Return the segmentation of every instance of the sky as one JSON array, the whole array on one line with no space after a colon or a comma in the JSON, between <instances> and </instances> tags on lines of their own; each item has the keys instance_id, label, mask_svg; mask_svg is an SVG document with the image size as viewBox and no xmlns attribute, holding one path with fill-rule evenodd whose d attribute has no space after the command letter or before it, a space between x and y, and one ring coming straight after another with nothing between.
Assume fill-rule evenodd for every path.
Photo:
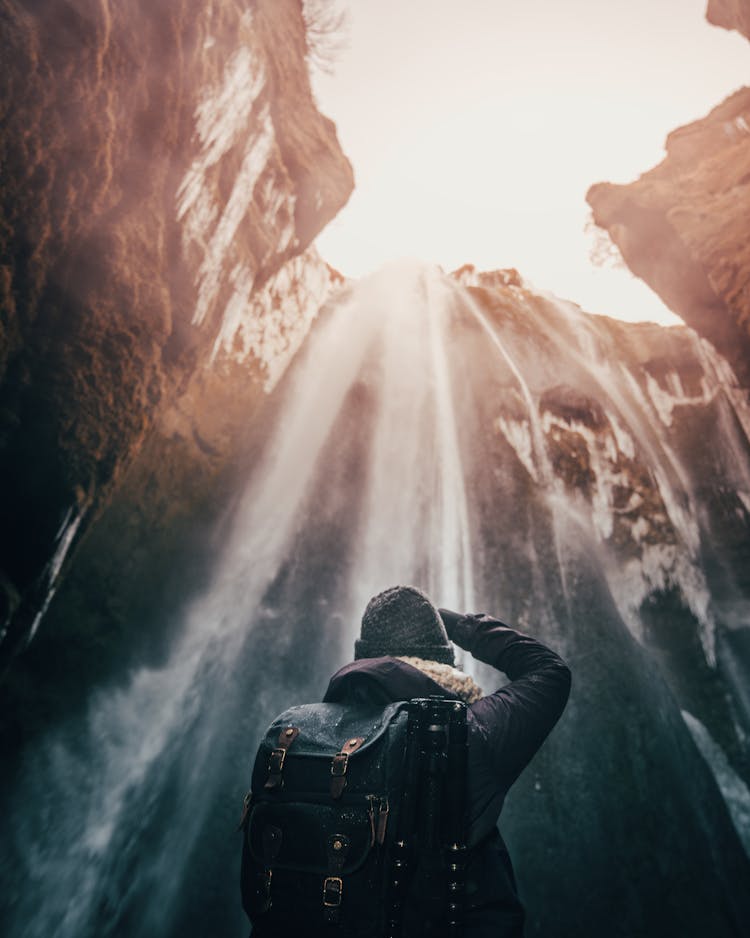
<instances>
[{"instance_id":1,"label":"sky","mask_svg":"<svg viewBox=\"0 0 750 938\"><path fill-rule=\"evenodd\" d=\"M706 0L461 0L339 0L339 6L349 11L348 38L330 76L317 71L313 88L321 110L336 123L340 141L355 170L356 188L348 204L316 241L322 257L347 276L361 277L396 257L413 257L451 270L470 262L482 271L515 266L532 285L578 303L586 310L634 321L680 322L650 289L623 269L594 267L589 259L594 237L585 231L589 211L584 195L596 181L628 183L661 161L668 132L701 117L743 84L750 84L750 43L743 37L706 23Z\"/></svg>"}]
</instances>

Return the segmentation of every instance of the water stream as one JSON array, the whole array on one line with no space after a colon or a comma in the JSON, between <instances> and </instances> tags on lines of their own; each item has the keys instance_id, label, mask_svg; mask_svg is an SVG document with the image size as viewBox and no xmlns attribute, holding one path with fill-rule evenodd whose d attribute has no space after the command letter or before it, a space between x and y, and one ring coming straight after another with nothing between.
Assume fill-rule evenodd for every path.
<instances>
[{"instance_id":1,"label":"water stream","mask_svg":"<svg viewBox=\"0 0 750 938\"><path fill-rule=\"evenodd\" d=\"M247 638L270 623L280 629L269 595L299 544L320 524L320 499L349 501L351 529L339 532L350 558L349 575L336 589L336 611L327 618L342 630L331 637L343 662L355 634L357 615L371 594L393 583L420 583L442 604L470 609L475 599L468 501L453 403L448 304L427 301L431 271L402 264L361 283L315 332L287 387L278 423L238 505L230 534L217 561L213 585L189 610L166 668L138 670L121 687L94 695L85 720L39 740L27 755L16 794L11 833L14 857L12 924L7 934L27 938L122 934L127 922L128 935L167 935L182 886L182 871L204 826L215 786L224 782L213 766L235 698L244 696L245 711L255 706L264 681L260 661L242 692L242 671L248 665ZM321 454L335 461L337 424L347 407L357 420L357 394L371 401L364 433L368 452L360 478L352 479L351 490L324 494L330 465L321 465ZM158 886L159 902L147 901L146 892ZM293 687L275 690L279 703ZM272 639L284 648L284 635Z\"/></svg>"},{"instance_id":2,"label":"water stream","mask_svg":"<svg viewBox=\"0 0 750 938\"><path fill-rule=\"evenodd\" d=\"M29 746L14 783L7 815L0 925L7 938L101 938L244 933L231 860L240 850L233 827L248 775L252 747L266 719L295 700L317 699L330 672L349 658L362 608L373 593L398 582L420 584L441 606L496 611L501 598L558 640L575 625L569 602L609 602L593 556L591 580L581 569L568 581L568 551L599 540L612 525L611 468L622 455L645 454L659 483L687 570L697 569L692 490L679 460L660 439L655 419L640 387L604 364L588 327L564 309L554 323L535 322L524 338L490 320L474 298L435 269L403 261L349 287L316 326L288 377L278 388L277 418L234 508L232 522L214 565L212 584L188 609L166 665L124 674L116 687L93 693L86 714L64 722ZM586 438L600 491L589 504L567 490L552 464L539 402L544 353L533 329L554 347L567 380L595 390L611 422L606 439ZM519 394L526 420L506 417L485 389L501 370L508 394ZM610 571L610 587L616 599L619 573Z\"/></svg>"}]
</instances>

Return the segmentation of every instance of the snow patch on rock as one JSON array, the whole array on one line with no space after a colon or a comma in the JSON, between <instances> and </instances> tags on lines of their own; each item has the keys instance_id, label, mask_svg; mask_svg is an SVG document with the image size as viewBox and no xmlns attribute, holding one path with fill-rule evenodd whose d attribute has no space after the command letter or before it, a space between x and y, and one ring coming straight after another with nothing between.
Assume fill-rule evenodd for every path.
<instances>
[{"instance_id":1,"label":"snow patch on rock","mask_svg":"<svg viewBox=\"0 0 750 938\"><path fill-rule=\"evenodd\" d=\"M593 477L589 505L591 525L596 536L602 542L608 542L614 534L616 517L621 526L630 522L628 529L636 556L625 564L612 565L608 572L608 580L613 597L623 619L636 638L642 640L641 606L650 594L675 589L698 623L699 636L707 663L712 667L716 664L715 621L710 606L710 592L699 562L700 533L696 521L659 468L653 468L652 475L666 512L658 516L638 513L644 496L632 489L625 505L616 507L615 493L631 487L632 481L622 464L622 456L632 460L635 455L632 437L618 424L616 431L610 414L610 429L597 432L582 422L561 417L545 411L542 416L542 427L547 436L557 430L576 434L586 445L589 466ZM653 526L660 522L669 525L674 533L674 542L654 543Z\"/></svg>"},{"instance_id":2,"label":"snow patch on rock","mask_svg":"<svg viewBox=\"0 0 750 938\"><path fill-rule=\"evenodd\" d=\"M627 481L622 472L616 468L619 452L617 437L612 432L598 433L581 421L560 417L546 410L542 416L542 427L545 435L554 434L556 429L575 434L583 440L587 448L589 465L593 475L593 491L591 495L591 517L594 528L600 540L606 540L612 535L614 523L614 487L627 485Z\"/></svg>"},{"instance_id":3,"label":"snow patch on rock","mask_svg":"<svg viewBox=\"0 0 750 938\"><path fill-rule=\"evenodd\" d=\"M615 414L610 412L607 417L609 423L618 449L626 458L631 460L635 458L635 446L633 438L630 433L626 431L617 418Z\"/></svg>"},{"instance_id":4,"label":"snow patch on rock","mask_svg":"<svg viewBox=\"0 0 750 938\"><path fill-rule=\"evenodd\" d=\"M177 196L177 217L181 224L184 251L197 250L200 259L196 276L198 295L192 321L195 326L203 323L228 278L235 292L229 303L230 326L235 313L234 295L249 294L258 263L247 257L240 265L231 256L236 236L252 202L257 201L273 250L282 253L291 245L295 236L294 210L295 198L270 174L265 174L275 146L275 132L268 104L257 105L266 83L265 68L244 45L232 55L225 67L219 85L205 91L195 111L195 131L200 150L179 186ZM242 158L229 195L224 204L220 203L214 168L229 151L241 147Z\"/></svg>"},{"instance_id":5,"label":"snow patch on rock","mask_svg":"<svg viewBox=\"0 0 750 938\"><path fill-rule=\"evenodd\" d=\"M221 83L216 87L205 90L195 110L195 131L201 151L193 161L177 191L177 219L183 223L183 244L187 247L193 244L203 245L219 210L213 199L213 189L206 184L209 171L236 144L247 129L253 107L265 84L265 71L261 63L254 59L248 47L241 47L231 57L225 67Z\"/></svg>"},{"instance_id":6,"label":"snow patch on rock","mask_svg":"<svg viewBox=\"0 0 750 938\"><path fill-rule=\"evenodd\" d=\"M307 251L284 264L259 292L253 293L253 273L242 265L238 265L229 273L233 291L225 309L222 326L213 347L212 360L225 359L240 362L255 360L264 374L264 389L269 392L275 386L301 344L332 288L330 271L313 246Z\"/></svg>"},{"instance_id":7,"label":"snow patch on rock","mask_svg":"<svg viewBox=\"0 0 750 938\"><path fill-rule=\"evenodd\" d=\"M244 157L229 197L213 232L205 247L203 259L198 272L199 295L192 323L200 325L217 296L223 279L225 259L253 195L255 186L269 159L275 138L268 108L264 107L258 119L257 125L247 142Z\"/></svg>"},{"instance_id":8,"label":"snow patch on rock","mask_svg":"<svg viewBox=\"0 0 750 938\"><path fill-rule=\"evenodd\" d=\"M501 416L495 420L495 428L501 432L534 482L538 482L539 478L533 455L534 450L530 426L528 421L511 419Z\"/></svg>"},{"instance_id":9,"label":"snow patch on rock","mask_svg":"<svg viewBox=\"0 0 750 938\"><path fill-rule=\"evenodd\" d=\"M692 396L687 394L684 389L680 376L675 372L670 372L663 378L667 387L663 388L650 373L646 375L646 385L648 393L655 410L663 424L669 428L672 424L674 407L706 404L710 403L715 393L710 390L705 380L701 379L701 394Z\"/></svg>"}]
</instances>

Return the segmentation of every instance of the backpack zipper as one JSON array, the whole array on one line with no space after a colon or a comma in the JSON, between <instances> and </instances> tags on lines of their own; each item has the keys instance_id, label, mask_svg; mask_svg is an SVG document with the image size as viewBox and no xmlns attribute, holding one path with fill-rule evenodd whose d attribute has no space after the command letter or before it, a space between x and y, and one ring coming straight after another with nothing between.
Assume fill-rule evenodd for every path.
<instances>
[{"instance_id":1,"label":"backpack zipper","mask_svg":"<svg viewBox=\"0 0 750 938\"><path fill-rule=\"evenodd\" d=\"M381 846L384 844L389 813L389 803L387 797L380 801L377 824L376 839L377 844Z\"/></svg>"},{"instance_id":2,"label":"backpack zipper","mask_svg":"<svg viewBox=\"0 0 750 938\"><path fill-rule=\"evenodd\" d=\"M371 837L370 838L370 848L374 847L376 840L376 829L375 806L380 800L374 795L371 794L366 797L369 805L368 810L368 815L370 826Z\"/></svg>"}]
</instances>

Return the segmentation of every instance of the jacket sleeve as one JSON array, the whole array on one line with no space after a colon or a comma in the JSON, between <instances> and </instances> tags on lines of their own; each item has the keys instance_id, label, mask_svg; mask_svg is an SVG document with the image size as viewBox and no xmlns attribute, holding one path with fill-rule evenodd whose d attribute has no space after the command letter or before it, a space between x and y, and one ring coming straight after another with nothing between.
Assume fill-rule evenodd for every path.
<instances>
[{"instance_id":1,"label":"jacket sleeve","mask_svg":"<svg viewBox=\"0 0 750 938\"><path fill-rule=\"evenodd\" d=\"M570 692L571 672L563 660L554 652L538 641L507 626L498 620L486 615L463 615L440 609L450 639L477 659L507 674L511 682L473 704L472 711L487 737L495 772L506 791L516 779L546 738L563 712Z\"/></svg>"}]
</instances>

